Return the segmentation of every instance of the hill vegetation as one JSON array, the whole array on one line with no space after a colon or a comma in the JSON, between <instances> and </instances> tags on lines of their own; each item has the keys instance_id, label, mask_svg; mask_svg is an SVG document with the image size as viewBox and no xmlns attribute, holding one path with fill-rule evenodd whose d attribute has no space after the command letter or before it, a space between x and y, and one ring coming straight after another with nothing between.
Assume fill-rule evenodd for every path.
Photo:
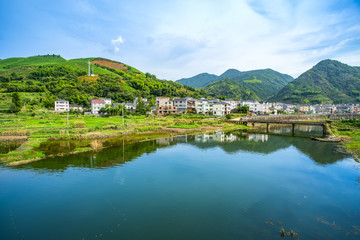
<instances>
[{"instance_id":1,"label":"hill vegetation","mask_svg":"<svg viewBox=\"0 0 360 240\"><path fill-rule=\"evenodd\" d=\"M353 67L334 60L323 60L312 68L301 75L295 80L283 88L277 95L270 99L272 101L278 101L290 103L323 104L338 103L356 103L360 102L360 67Z\"/></svg>"},{"instance_id":2,"label":"hill vegetation","mask_svg":"<svg viewBox=\"0 0 360 240\"><path fill-rule=\"evenodd\" d=\"M148 73L143 73L133 67L111 60L100 58L88 58L67 60L57 55L48 55L44 56L37 56L25 58L12 58L0 60L0 99L2 103L0 109L8 109L12 92L19 92L23 101L30 107L41 106L52 108L56 99L68 99L71 103L89 106L89 100L92 98L110 98L114 101L119 102L125 102L132 101L136 97L144 97L152 100L155 96L178 96L183 97L187 96L198 97L205 96L205 92L188 87L172 81L158 80L155 75ZM92 63L91 67L96 75L92 77L88 76L88 61Z\"/></svg>"},{"instance_id":3,"label":"hill vegetation","mask_svg":"<svg viewBox=\"0 0 360 240\"><path fill-rule=\"evenodd\" d=\"M204 89L210 96L219 97L223 98L228 97L237 99L241 99L259 101L260 99L254 92L250 91L242 85L242 84L230 79L222 79L224 80L217 81L206 86Z\"/></svg>"},{"instance_id":4,"label":"hill vegetation","mask_svg":"<svg viewBox=\"0 0 360 240\"><path fill-rule=\"evenodd\" d=\"M196 88L203 88L209 91L210 94L217 93L218 95L222 95L232 97L239 95L243 97L252 97L249 99L241 98L245 100L250 100L255 98L261 100L266 100L278 93L284 86L293 80L291 76L277 72L271 69L267 69L248 71L241 72L241 71L234 69L229 69L219 76L206 73L200 74L191 78L177 80L178 83ZM226 83L232 85L226 88L225 89L224 82L219 82L224 79L228 79L233 81L226 81ZM251 94L240 94L242 91L251 92ZM221 86L220 89L215 90L216 86ZM228 89L232 89L233 93ZM224 92L220 91L224 89Z\"/></svg>"}]
</instances>

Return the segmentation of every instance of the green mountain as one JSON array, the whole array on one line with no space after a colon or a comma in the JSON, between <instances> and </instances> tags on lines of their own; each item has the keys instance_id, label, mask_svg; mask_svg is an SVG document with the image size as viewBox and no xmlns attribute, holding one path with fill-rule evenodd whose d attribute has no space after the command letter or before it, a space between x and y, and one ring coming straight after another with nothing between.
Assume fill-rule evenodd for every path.
<instances>
[{"instance_id":1,"label":"green mountain","mask_svg":"<svg viewBox=\"0 0 360 240\"><path fill-rule=\"evenodd\" d=\"M230 79L238 83L236 86L242 85L241 89L245 89L245 91L251 91L261 99L259 100L266 100L274 95L287 84L294 80L291 76L284 74L278 72L271 69L267 69L248 71L241 72L241 71L234 69L229 69L219 76L208 74L200 74L191 78L183 79L176 81L181 84L197 88L201 88L208 89L207 86L221 80L226 79ZM210 94L216 92L221 95L231 97L236 94L225 95L230 93L228 93L217 90L215 92L214 88L218 85L212 85ZM222 86L223 86L223 83L218 84ZM235 85L230 88L235 88ZM230 83L233 85L233 82Z\"/></svg>"},{"instance_id":2,"label":"green mountain","mask_svg":"<svg viewBox=\"0 0 360 240\"><path fill-rule=\"evenodd\" d=\"M114 101L119 102L126 102L131 101L138 96L144 97L152 99L156 96L178 96L183 97L187 96L196 97L201 97L205 95L204 91L196 90L192 88L172 81L160 80L150 73L143 73L135 68L119 62L102 58L84 58L67 60L57 55L46 55L23 58L11 58L0 60L0 110L5 110L9 108L10 102L10 95L14 92L19 92L22 100L30 106L38 106L53 107L55 100L60 98L67 99L72 103L89 106L89 100L93 98L110 98ZM91 69L94 73L93 76L88 76L88 62L91 62Z\"/></svg>"},{"instance_id":3,"label":"green mountain","mask_svg":"<svg viewBox=\"0 0 360 240\"><path fill-rule=\"evenodd\" d=\"M217 97L219 96L223 96L244 100L250 100L259 101L260 99L256 94L245 87L242 84L230 79L222 79L224 80L217 81L210 84L205 87L204 90L211 96Z\"/></svg>"},{"instance_id":4,"label":"green mountain","mask_svg":"<svg viewBox=\"0 0 360 240\"><path fill-rule=\"evenodd\" d=\"M277 95L270 99L270 101L278 101L292 103L309 103L313 104L322 103L353 103L360 102L360 67L353 67L334 60L323 60L312 68L301 75L295 80L284 87Z\"/></svg>"},{"instance_id":5,"label":"green mountain","mask_svg":"<svg viewBox=\"0 0 360 240\"><path fill-rule=\"evenodd\" d=\"M175 81L183 85L190 86L190 87L199 88L204 87L213 82L218 80L218 76L213 74L203 73L202 73L190 78L183 78L179 80Z\"/></svg>"}]
</instances>

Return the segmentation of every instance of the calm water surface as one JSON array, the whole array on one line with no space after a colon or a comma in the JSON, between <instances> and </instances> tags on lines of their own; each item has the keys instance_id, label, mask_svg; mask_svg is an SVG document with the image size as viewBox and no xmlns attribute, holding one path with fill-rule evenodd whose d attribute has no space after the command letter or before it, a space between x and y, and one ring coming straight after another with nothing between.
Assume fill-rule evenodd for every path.
<instances>
[{"instance_id":1,"label":"calm water surface","mask_svg":"<svg viewBox=\"0 0 360 240\"><path fill-rule=\"evenodd\" d=\"M334 144L313 141L309 139L259 134L230 134L215 133L211 135L182 136L135 143L119 142L116 147L108 148L101 151L48 159L19 167L0 167L0 239L225 239L282 239L279 232L282 226L287 233L293 230L296 234L292 239L360 239L360 166L349 155L339 152ZM71 147L73 143L61 145Z\"/></svg>"}]
</instances>

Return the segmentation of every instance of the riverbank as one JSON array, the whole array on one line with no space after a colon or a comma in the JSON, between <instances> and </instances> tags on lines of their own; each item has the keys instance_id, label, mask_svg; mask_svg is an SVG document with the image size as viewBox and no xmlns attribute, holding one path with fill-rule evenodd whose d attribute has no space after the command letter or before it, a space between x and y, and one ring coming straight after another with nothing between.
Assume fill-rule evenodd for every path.
<instances>
[{"instance_id":1,"label":"riverbank","mask_svg":"<svg viewBox=\"0 0 360 240\"><path fill-rule=\"evenodd\" d=\"M130 116L123 118L118 116L109 118L81 115L71 115L47 113L36 116L31 116L23 114L0 115L0 138L4 141L8 141L18 139L25 139L21 146L7 153L0 154L0 162L7 165L17 165L39 160L49 157L60 156L68 154L74 154L87 151L96 151L105 147L102 143L105 139L119 138L145 140L162 137L185 134L192 134L217 131L217 130L228 131L240 128L236 125L225 122L221 119L198 115L182 115L161 117L147 116ZM42 147L49 141L72 141L79 140L80 144L70 152L47 155Z\"/></svg>"},{"instance_id":2,"label":"riverbank","mask_svg":"<svg viewBox=\"0 0 360 240\"><path fill-rule=\"evenodd\" d=\"M345 149L351 153L356 161L360 162L359 160L360 156L360 120L358 119L349 119L347 120L341 120L337 122L333 122L330 126L334 135L340 139L341 139L343 145Z\"/></svg>"}]
</instances>

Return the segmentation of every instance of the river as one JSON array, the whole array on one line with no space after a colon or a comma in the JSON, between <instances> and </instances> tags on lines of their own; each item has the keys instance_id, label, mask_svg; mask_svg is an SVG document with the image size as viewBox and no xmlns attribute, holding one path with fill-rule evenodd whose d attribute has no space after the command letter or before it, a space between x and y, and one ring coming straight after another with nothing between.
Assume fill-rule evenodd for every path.
<instances>
[{"instance_id":1,"label":"river","mask_svg":"<svg viewBox=\"0 0 360 240\"><path fill-rule=\"evenodd\" d=\"M302 239L360 239L360 164L354 161L351 156L340 151L336 144L313 141L309 138L246 133L239 132L228 134L218 133L163 138L145 141L119 141L115 146L96 151L48 159L14 167L0 166L0 239L192 239L281 239L285 238ZM58 146L71 148L72 144L61 142Z\"/></svg>"}]
</instances>

